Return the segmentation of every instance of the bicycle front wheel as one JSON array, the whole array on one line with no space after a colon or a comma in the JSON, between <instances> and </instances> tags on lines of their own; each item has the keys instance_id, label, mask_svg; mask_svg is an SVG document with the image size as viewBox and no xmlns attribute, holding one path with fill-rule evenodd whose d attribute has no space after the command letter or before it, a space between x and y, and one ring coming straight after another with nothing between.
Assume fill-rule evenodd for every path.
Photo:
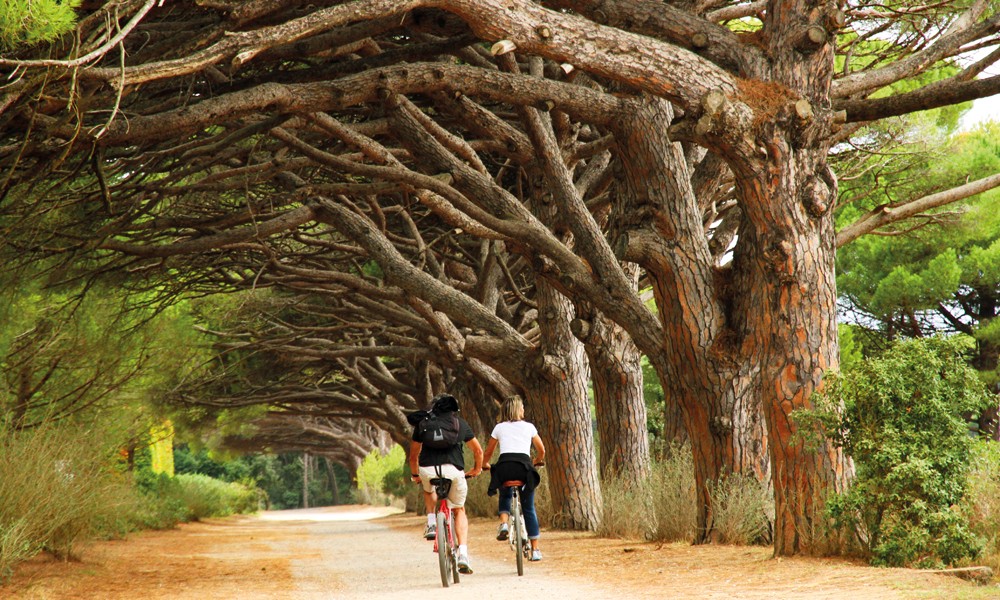
<instances>
[{"instance_id":1,"label":"bicycle front wheel","mask_svg":"<svg viewBox=\"0 0 1000 600\"><path fill-rule=\"evenodd\" d=\"M449 524L443 512L438 511L436 514L437 539L436 539L441 580L444 587L449 587L449 583L451 555L450 531L447 528Z\"/></svg>"},{"instance_id":2,"label":"bicycle front wheel","mask_svg":"<svg viewBox=\"0 0 1000 600\"><path fill-rule=\"evenodd\" d=\"M460 578L458 566L458 545L457 536L455 533L454 512L451 513L450 533L449 537L453 537L455 543L450 543L448 544L453 583L460 583Z\"/></svg>"},{"instance_id":3,"label":"bicycle front wheel","mask_svg":"<svg viewBox=\"0 0 1000 600\"><path fill-rule=\"evenodd\" d=\"M521 510L520 495L518 489L513 490L510 518L510 534L513 541L516 559L517 573L519 577L523 575L523 558L522 545L526 542L522 537L523 533L522 522L523 517Z\"/></svg>"}]
</instances>

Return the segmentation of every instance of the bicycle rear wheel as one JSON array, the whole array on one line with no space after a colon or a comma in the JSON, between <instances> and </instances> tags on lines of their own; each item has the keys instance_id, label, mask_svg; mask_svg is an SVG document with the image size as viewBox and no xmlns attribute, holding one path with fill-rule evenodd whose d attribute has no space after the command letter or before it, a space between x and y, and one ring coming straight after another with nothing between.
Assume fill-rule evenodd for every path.
<instances>
[{"instance_id":1,"label":"bicycle rear wheel","mask_svg":"<svg viewBox=\"0 0 1000 600\"><path fill-rule=\"evenodd\" d=\"M523 574L523 558L522 545L526 542L522 538L522 521L523 517L521 512L520 495L518 489L514 488L512 491L512 501L510 517L510 534L514 542L514 547L516 559L517 573L521 577Z\"/></svg>"},{"instance_id":2,"label":"bicycle rear wheel","mask_svg":"<svg viewBox=\"0 0 1000 600\"><path fill-rule=\"evenodd\" d=\"M450 532L447 528L448 522L443 512L439 511L436 514L437 539L436 540L441 580L444 587L449 587L449 582L451 555L451 550Z\"/></svg>"}]
</instances>

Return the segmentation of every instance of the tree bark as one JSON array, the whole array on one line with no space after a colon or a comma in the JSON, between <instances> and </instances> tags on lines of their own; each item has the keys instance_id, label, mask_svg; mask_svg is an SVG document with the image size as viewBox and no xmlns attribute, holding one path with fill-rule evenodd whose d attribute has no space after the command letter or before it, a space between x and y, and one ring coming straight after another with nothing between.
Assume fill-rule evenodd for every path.
<instances>
[{"instance_id":1,"label":"tree bark","mask_svg":"<svg viewBox=\"0 0 1000 600\"><path fill-rule=\"evenodd\" d=\"M595 530L599 524L602 501L594 450L594 437L586 384L589 375L583 346L571 333L569 323L573 316L571 303L542 279L536 283L541 337L539 352L552 359L560 367L530 377L526 410L529 420L534 419L546 448L546 472L553 513L553 525L564 529Z\"/></svg>"},{"instance_id":2,"label":"tree bark","mask_svg":"<svg viewBox=\"0 0 1000 600\"><path fill-rule=\"evenodd\" d=\"M625 330L597 311L587 324L588 332L583 340L590 366L598 433L601 477L604 481L614 479L630 489L642 482L649 473L650 452L647 425L647 410L643 393L643 381L640 352ZM625 266L633 280L637 282L638 270L636 265Z\"/></svg>"},{"instance_id":3,"label":"tree bark","mask_svg":"<svg viewBox=\"0 0 1000 600\"><path fill-rule=\"evenodd\" d=\"M833 65L832 47L828 43L815 49L798 47L802 24L796 16L804 10L798 2L775 0L768 5L767 25L772 60L761 68L758 78L784 86L794 94L779 107L770 121L749 123L746 136L766 151L758 154L746 150L728 157L737 179L737 194L745 214L734 259L735 284L734 313L746 317L737 324L745 355L761 375L754 387L766 420L775 497L774 551L777 556L824 551L828 532L824 512L827 495L844 490L854 467L847 456L825 439L809 445L798 437L793 412L812 408L812 395L821 389L824 374L838 366L838 351L834 260L836 244L832 210L837 196L837 182L826 163L833 117L829 104ZM780 98L778 87L769 90Z\"/></svg>"},{"instance_id":4,"label":"tree bark","mask_svg":"<svg viewBox=\"0 0 1000 600\"><path fill-rule=\"evenodd\" d=\"M656 345L641 347L660 377L667 402L677 402L692 448L698 497L698 542L712 540L712 514L709 484L731 473L749 474L763 480L769 476L766 438L757 400L753 393L754 372L738 359L723 300L729 292L724 275L716 272L704 233L697 201L693 195L683 150L662 134L674 115L668 103L657 99L646 99L615 124L623 168L619 183L620 214L614 216L616 228L645 243L636 249L631 242L625 252L641 262L650 277L663 331ZM649 336L633 335L634 340L647 340Z\"/></svg>"}]
</instances>

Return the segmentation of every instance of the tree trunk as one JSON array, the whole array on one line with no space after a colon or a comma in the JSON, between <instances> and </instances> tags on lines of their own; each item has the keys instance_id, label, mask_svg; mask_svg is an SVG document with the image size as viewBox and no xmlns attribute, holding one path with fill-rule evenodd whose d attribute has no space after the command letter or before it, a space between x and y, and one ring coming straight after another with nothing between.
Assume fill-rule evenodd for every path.
<instances>
[{"instance_id":1,"label":"tree trunk","mask_svg":"<svg viewBox=\"0 0 1000 600\"><path fill-rule=\"evenodd\" d=\"M995 382L988 387L994 396L992 405L981 414L978 418L979 433L981 437L995 441L1000 441L1000 382ZM986 339L977 339L977 352L972 364L978 371L989 374L989 379L994 378L1000 361L1000 347ZM982 289L976 291L979 298L978 325L979 330L987 327L992 320L997 317L998 301L994 291L990 289Z\"/></svg>"},{"instance_id":2,"label":"tree trunk","mask_svg":"<svg viewBox=\"0 0 1000 600\"><path fill-rule=\"evenodd\" d=\"M757 390L767 425L775 500L774 552L777 556L826 551L825 501L829 494L844 490L853 470L852 462L826 439L807 446L796 434L793 411L812 408L812 394L820 389L825 373L838 367L835 270L835 234L832 210L837 198L837 181L826 163L833 117L829 101L834 57L829 43L816 48L803 46L805 28L799 17L803 10L798 2L776 0L769 5L767 24L771 62L760 67L759 80L770 82L763 91L779 100L770 119L746 124L746 137L765 152L754 155L747 147L727 158L737 180L737 194L745 216L739 232L740 242L734 257L735 288L734 301L742 343L749 360L760 373Z\"/></svg>"},{"instance_id":3,"label":"tree trunk","mask_svg":"<svg viewBox=\"0 0 1000 600\"><path fill-rule=\"evenodd\" d=\"M333 505L340 505L341 502L339 486L336 479L336 473L333 462L328 458L324 457L324 461L326 468L326 472L331 493L331 501Z\"/></svg>"},{"instance_id":4,"label":"tree trunk","mask_svg":"<svg viewBox=\"0 0 1000 600\"><path fill-rule=\"evenodd\" d=\"M619 152L623 167L618 190L619 204L612 217L616 227L643 241L634 258L645 267L653 284L653 290L663 330L662 337L640 349L648 356L664 387L666 402L676 402L693 451L698 499L698 542L713 540L710 483L730 473L746 473L765 481L769 474L765 430L753 388L755 373L740 359L723 300L728 292L724 274L715 270L682 148L662 135L672 120L673 112L666 100L648 99L639 103L615 125ZM627 255L633 251L631 242L623 244ZM649 336L633 335L633 340L648 340Z\"/></svg>"},{"instance_id":5,"label":"tree trunk","mask_svg":"<svg viewBox=\"0 0 1000 600\"><path fill-rule=\"evenodd\" d=\"M596 311L591 321L573 321L581 324L573 331L584 343L591 370L599 444L600 472L603 480L618 479L621 484L631 488L645 479L649 472L650 457L640 352L625 330ZM634 264L624 266L636 283L638 279L638 267Z\"/></svg>"},{"instance_id":6,"label":"tree trunk","mask_svg":"<svg viewBox=\"0 0 1000 600\"><path fill-rule=\"evenodd\" d=\"M573 314L570 302L542 279L537 281L538 320L541 336L538 373L527 379L526 417L535 422L546 448L546 469L553 514L553 525L560 528L580 530L595 530L600 521L601 496L594 450L594 438L587 391L588 370L583 345L571 334L569 324Z\"/></svg>"},{"instance_id":7,"label":"tree trunk","mask_svg":"<svg viewBox=\"0 0 1000 600\"><path fill-rule=\"evenodd\" d=\"M304 452L302 460L303 471L302 488L302 494L303 508L309 508L309 482L310 460L310 456L308 452Z\"/></svg>"}]
</instances>

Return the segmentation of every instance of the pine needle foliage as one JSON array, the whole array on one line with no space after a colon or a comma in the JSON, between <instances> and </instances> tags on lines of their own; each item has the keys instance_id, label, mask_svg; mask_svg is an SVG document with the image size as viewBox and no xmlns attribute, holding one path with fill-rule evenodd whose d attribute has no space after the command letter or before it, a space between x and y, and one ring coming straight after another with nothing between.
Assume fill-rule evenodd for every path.
<instances>
[{"instance_id":1,"label":"pine needle foliage","mask_svg":"<svg viewBox=\"0 0 1000 600\"><path fill-rule=\"evenodd\" d=\"M73 29L77 18L75 10L80 4L80 0L5 0L0 5L0 52L10 52L22 47L53 40Z\"/></svg>"}]
</instances>

